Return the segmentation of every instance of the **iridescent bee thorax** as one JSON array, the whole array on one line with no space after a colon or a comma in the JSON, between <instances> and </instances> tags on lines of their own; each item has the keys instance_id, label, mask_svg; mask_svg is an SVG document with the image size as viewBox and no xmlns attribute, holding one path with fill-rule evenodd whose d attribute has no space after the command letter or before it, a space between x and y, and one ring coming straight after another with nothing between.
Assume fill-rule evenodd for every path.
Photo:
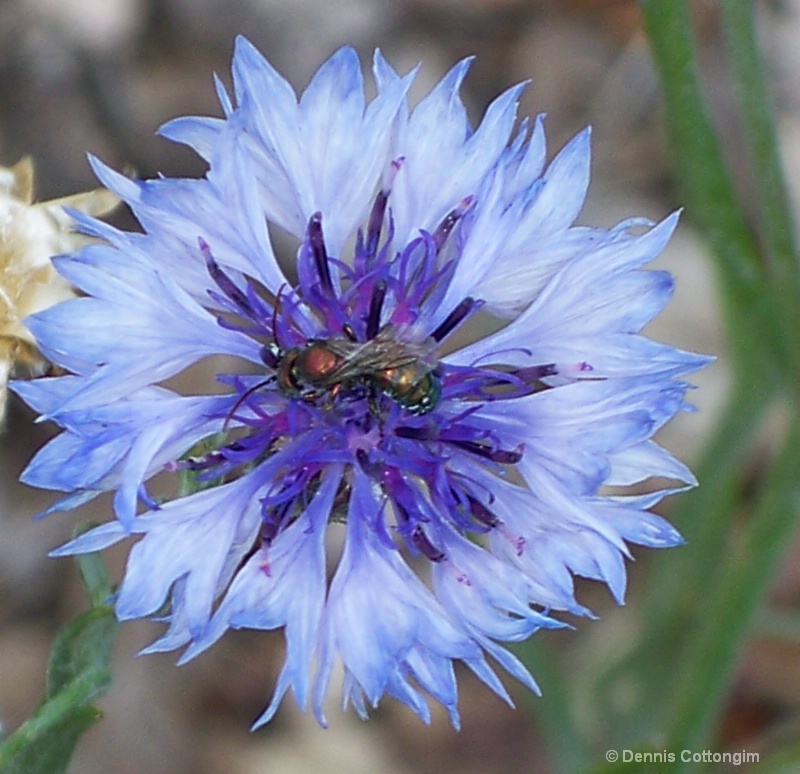
<instances>
[{"instance_id":1,"label":"iridescent bee thorax","mask_svg":"<svg viewBox=\"0 0 800 774\"><path fill-rule=\"evenodd\" d=\"M329 348L321 341L313 341L304 347L292 348L280 357L277 368L277 384L284 393L290 396L300 396L309 391L319 387L325 387L325 380L341 366L342 358Z\"/></svg>"}]
</instances>

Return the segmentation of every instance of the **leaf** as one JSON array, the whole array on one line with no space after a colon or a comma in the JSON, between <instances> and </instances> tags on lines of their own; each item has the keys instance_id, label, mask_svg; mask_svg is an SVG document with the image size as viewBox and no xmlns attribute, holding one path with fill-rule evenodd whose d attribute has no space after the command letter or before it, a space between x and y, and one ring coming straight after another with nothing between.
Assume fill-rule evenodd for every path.
<instances>
[{"instance_id":1,"label":"leaf","mask_svg":"<svg viewBox=\"0 0 800 774\"><path fill-rule=\"evenodd\" d=\"M111 590L102 562L97 555L89 555L78 560L84 584L94 606L61 628L52 647L47 675L45 696L31 717L0 745L0 774L59 774L66 771L76 745L82 734L103 715L93 705L94 701L107 690L111 682L110 662L114 638L118 624L112 608L108 603Z\"/></svg>"}]
</instances>

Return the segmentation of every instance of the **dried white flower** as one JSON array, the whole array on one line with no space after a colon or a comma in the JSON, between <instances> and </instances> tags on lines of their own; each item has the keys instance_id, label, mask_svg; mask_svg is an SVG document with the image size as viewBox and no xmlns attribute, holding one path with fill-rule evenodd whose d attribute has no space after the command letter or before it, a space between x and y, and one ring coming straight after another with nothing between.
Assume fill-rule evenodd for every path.
<instances>
[{"instance_id":1,"label":"dried white flower","mask_svg":"<svg viewBox=\"0 0 800 774\"><path fill-rule=\"evenodd\" d=\"M117 205L118 198L103 188L41 203L33 203L33 163L27 156L10 168L0 167L0 419L4 416L7 380L15 365L23 364L34 372L43 370L46 364L38 350L34 338L23 322L26 317L75 295L71 285L54 270L50 259L54 255L74 250L87 242L88 238L73 231L73 220L64 208L70 208L98 216L108 213Z\"/></svg>"}]
</instances>

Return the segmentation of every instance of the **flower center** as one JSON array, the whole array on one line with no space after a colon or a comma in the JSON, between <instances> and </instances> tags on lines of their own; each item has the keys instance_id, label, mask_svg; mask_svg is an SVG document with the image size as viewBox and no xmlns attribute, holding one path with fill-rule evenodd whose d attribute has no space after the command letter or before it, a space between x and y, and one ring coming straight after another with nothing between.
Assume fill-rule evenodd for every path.
<instances>
[{"instance_id":1,"label":"flower center","mask_svg":"<svg viewBox=\"0 0 800 774\"><path fill-rule=\"evenodd\" d=\"M456 460L469 459L497 474L522 460L523 449L498 439L478 413L487 402L526 396L552 386L552 378L563 378L564 370L552 363L515 368L499 364L456 366L443 361L437 353L442 342L482 305L472 297L464 298L442 318L440 311L456 262L446 256L448 239L472 204L471 196L450 212L432 233L423 232L401 250L393 251L391 217L386 241L381 241L389 191L377 195L365 232L358 231L352 263L329 256L320 212L311 216L297 262L298 283L273 295L246 276L236 280L220 267L203 239L199 245L216 288L210 295L227 314L218 321L262 340L261 356L268 375L220 377L234 388L235 398L222 427L236 426L237 440L225 440L203 456L185 459L172 467L194 470L201 480L230 478L263 464L271 470L261 502L264 525L261 540L267 543L302 514L319 485L324 467L335 462L364 472L382 494L385 520L391 513L394 531L412 551L438 563L446 557L431 527L434 512L460 531L487 532L500 524L490 509L492 494L458 471ZM346 502L352 476L349 472L341 482L341 499ZM341 508L334 508L331 520L343 519Z\"/></svg>"}]
</instances>

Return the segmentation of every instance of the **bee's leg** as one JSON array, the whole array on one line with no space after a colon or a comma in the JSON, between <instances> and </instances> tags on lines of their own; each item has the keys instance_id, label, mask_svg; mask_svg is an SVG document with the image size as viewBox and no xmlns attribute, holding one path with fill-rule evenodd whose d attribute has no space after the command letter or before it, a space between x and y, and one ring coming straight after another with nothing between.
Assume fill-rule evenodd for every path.
<instances>
[{"instance_id":1,"label":"bee's leg","mask_svg":"<svg viewBox=\"0 0 800 774\"><path fill-rule=\"evenodd\" d=\"M378 389L375 385L369 385L368 392L368 401L370 412L373 416L380 417L381 413L380 398L382 391Z\"/></svg>"}]
</instances>

